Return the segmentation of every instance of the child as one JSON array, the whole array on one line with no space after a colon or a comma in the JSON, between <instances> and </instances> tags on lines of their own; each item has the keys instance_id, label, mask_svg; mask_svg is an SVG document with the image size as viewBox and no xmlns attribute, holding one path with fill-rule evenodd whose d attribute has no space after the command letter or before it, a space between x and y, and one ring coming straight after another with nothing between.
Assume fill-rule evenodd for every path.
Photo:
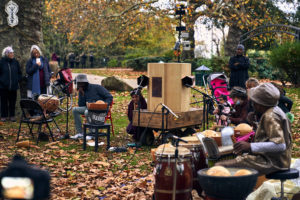
<instances>
[{"instance_id":1,"label":"child","mask_svg":"<svg viewBox=\"0 0 300 200\"><path fill-rule=\"evenodd\" d=\"M231 105L227 100L227 96L225 95L221 95L219 98L218 107L214 110L213 114L215 114L217 122L217 125L223 125L227 126L229 124L228 121L228 116L230 112Z\"/></svg>"}]
</instances>

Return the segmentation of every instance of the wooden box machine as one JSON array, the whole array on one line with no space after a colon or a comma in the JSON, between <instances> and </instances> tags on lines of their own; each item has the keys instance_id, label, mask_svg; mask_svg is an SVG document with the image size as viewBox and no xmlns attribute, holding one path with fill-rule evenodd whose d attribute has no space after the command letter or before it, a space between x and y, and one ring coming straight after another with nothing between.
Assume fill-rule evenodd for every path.
<instances>
[{"instance_id":1,"label":"wooden box machine","mask_svg":"<svg viewBox=\"0 0 300 200\"><path fill-rule=\"evenodd\" d=\"M186 77L191 75L191 64L187 63L148 63L148 70L149 83L148 87L147 111L141 109L140 116L140 126L145 127L159 128L162 126L161 117L162 108L161 104L168 106L174 113L178 114L179 118L175 120L170 113L168 117L168 125L164 128L170 129L188 126L201 124L202 116L202 109L190 109L190 101L191 89L187 87L182 86L182 78ZM138 127L138 113L136 109L133 114L133 125Z\"/></svg>"},{"instance_id":2,"label":"wooden box machine","mask_svg":"<svg viewBox=\"0 0 300 200\"><path fill-rule=\"evenodd\" d=\"M157 106L161 103L166 105L174 112L184 112L189 110L190 106L190 95L191 93L190 88L184 87L182 86L181 79L186 76L191 76L191 64L187 63L148 63L148 74L149 80L147 106L149 111L154 111ZM161 112L161 105L156 110L156 112Z\"/></svg>"}]
</instances>

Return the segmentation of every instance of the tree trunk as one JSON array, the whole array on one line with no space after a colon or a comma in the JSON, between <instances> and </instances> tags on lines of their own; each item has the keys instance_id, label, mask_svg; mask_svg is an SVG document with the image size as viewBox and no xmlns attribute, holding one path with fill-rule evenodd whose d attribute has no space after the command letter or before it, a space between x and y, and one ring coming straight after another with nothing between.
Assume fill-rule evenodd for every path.
<instances>
[{"instance_id":1,"label":"tree trunk","mask_svg":"<svg viewBox=\"0 0 300 200\"><path fill-rule=\"evenodd\" d=\"M225 56L231 56L235 55L237 45L239 44L240 36L242 35L242 31L237 26L233 25L229 27L229 30L226 42L225 43Z\"/></svg>"},{"instance_id":2,"label":"tree trunk","mask_svg":"<svg viewBox=\"0 0 300 200\"><path fill-rule=\"evenodd\" d=\"M9 27L7 19L8 15L5 11L5 7L9 0L1 0L0 9L0 51L2 51L4 47L12 45L15 52L15 56L21 65L23 77L26 74L25 69L26 62L30 57L30 49L31 45L36 44L44 50L42 31L42 11L44 4L42 0L12 0L19 6L19 10L17 13L18 20L18 24L13 27ZM21 85L21 97L26 97L26 87L24 87L26 84L24 80Z\"/></svg>"}]
</instances>

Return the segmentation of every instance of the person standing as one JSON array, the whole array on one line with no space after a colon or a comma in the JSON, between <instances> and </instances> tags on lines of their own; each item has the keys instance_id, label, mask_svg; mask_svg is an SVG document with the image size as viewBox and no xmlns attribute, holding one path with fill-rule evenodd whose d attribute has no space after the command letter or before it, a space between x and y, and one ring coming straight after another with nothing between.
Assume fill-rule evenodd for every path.
<instances>
[{"instance_id":1,"label":"person standing","mask_svg":"<svg viewBox=\"0 0 300 200\"><path fill-rule=\"evenodd\" d=\"M15 107L17 95L17 91L19 88L19 81L21 81L22 76L21 69L19 63L14 57L14 50L9 46L5 48L4 48L2 53L2 57L0 61L0 85L1 107L1 121L4 121L3 122L8 120L12 121L16 121L15 116Z\"/></svg>"},{"instance_id":2,"label":"person standing","mask_svg":"<svg viewBox=\"0 0 300 200\"><path fill-rule=\"evenodd\" d=\"M86 61L87 57L84 52L81 54L81 60L82 68L86 68Z\"/></svg>"},{"instance_id":3,"label":"person standing","mask_svg":"<svg viewBox=\"0 0 300 200\"><path fill-rule=\"evenodd\" d=\"M249 78L248 71L250 64L249 58L248 58L243 55L244 53L244 47L241 43L237 46L236 55L230 58L229 63L230 71L231 69L230 76L230 80L229 84L231 89L236 86L243 87L241 88L246 88L245 83L248 79Z\"/></svg>"},{"instance_id":4,"label":"person standing","mask_svg":"<svg viewBox=\"0 0 300 200\"><path fill-rule=\"evenodd\" d=\"M90 53L89 59L90 63L90 68L93 68L94 66L94 58L93 53Z\"/></svg>"},{"instance_id":5,"label":"person standing","mask_svg":"<svg viewBox=\"0 0 300 200\"><path fill-rule=\"evenodd\" d=\"M74 68L75 60L75 56L73 52L72 51L69 55L69 58L70 68Z\"/></svg>"},{"instance_id":6,"label":"person standing","mask_svg":"<svg viewBox=\"0 0 300 200\"><path fill-rule=\"evenodd\" d=\"M43 57L40 48L36 45L32 45L30 52L31 54L31 58L27 61L26 68L26 72L28 76L27 87L27 97L32 98L34 93L35 94L47 94L47 87L50 86L50 74L51 72L47 58Z\"/></svg>"},{"instance_id":7,"label":"person standing","mask_svg":"<svg viewBox=\"0 0 300 200\"><path fill-rule=\"evenodd\" d=\"M55 52L54 51L51 57L52 62L53 61L57 61L57 56Z\"/></svg>"},{"instance_id":8,"label":"person standing","mask_svg":"<svg viewBox=\"0 0 300 200\"><path fill-rule=\"evenodd\" d=\"M79 68L80 61L80 57L79 57L78 53L76 53L75 60L75 64L76 68Z\"/></svg>"}]
</instances>

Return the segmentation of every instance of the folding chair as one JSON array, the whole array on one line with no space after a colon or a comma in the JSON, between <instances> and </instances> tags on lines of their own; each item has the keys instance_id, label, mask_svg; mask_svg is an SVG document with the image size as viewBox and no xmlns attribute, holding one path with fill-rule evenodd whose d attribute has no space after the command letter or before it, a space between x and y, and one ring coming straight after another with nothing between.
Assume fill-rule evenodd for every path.
<instances>
[{"instance_id":1,"label":"folding chair","mask_svg":"<svg viewBox=\"0 0 300 200\"><path fill-rule=\"evenodd\" d=\"M45 118L47 117L45 116L42 108L38 102L31 99L21 99L20 102L20 106L22 111L22 115L20 121L16 142L18 142L21 129L22 123L26 123L28 126L33 139L34 139L34 136L32 131L33 127L36 123L38 126L38 133L40 132L43 124L46 124L53 142L54 140L54 139L49 123L53 121L53 119L49 114L49 118ZM38 145L39 138L38 136L37 139L37 143Z\"/></svg>"},{"instance_id":2,"label":"folding chair","mask_svg":"<svg viewBox=\"0 0 300 200\"><path fill-rule=\"evenodd\" d=\"M113 136L114 136L114 128L111 114L112 106L113 104L113 100L109 106L108 113L107 111L107 116L105 118L105 124L107 120L110 120L111 128Z\"/></svg>"}]
</instances>

